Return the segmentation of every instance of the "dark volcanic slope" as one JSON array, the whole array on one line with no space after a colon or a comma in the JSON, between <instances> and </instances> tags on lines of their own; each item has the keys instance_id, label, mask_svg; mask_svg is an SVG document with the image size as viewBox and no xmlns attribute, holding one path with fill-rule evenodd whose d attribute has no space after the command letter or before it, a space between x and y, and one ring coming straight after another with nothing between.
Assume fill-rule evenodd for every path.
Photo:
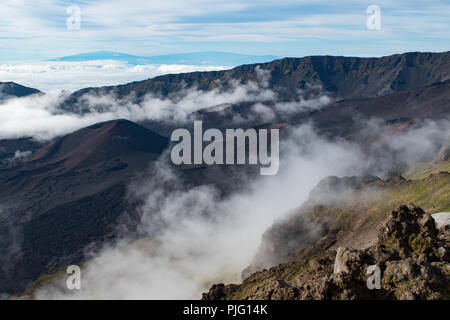
<instances>
[{"instance_id":1,"label":"dark volcanic slope","mask_svg":"<svg viewBox=\"0 0 450 320\"><path fill-rule=\"evenodd\" d=\"M8 97L21 97L37 93L40 93L40 91L36 89L20 85L13 82L0 82L0 102L4 99Z\"/></svg>"},{"instance_id":2,"label":"dark volcanic slope","mask_svg":"<svg viewBox=\"0 0 450 320\"><path fill-rule=\"evenodd\" d=\"M378 119L383 120L387 123L403 123L420 122L426 119L438 120L450 118L450 80L434 84L424 87L406 90L375 98L359 99L342 101L331 105L319 111L308 114L303 114L289 119L290 124L296 124L311 121L316 125L318 131L331 137L338 136L349 138L354 138L360 134L366 127L366 120L373 119Z\"/></svg>"},{"instance_id":3,"label":"dark volcanic slope","mask_svg":"<svg viewBox=\"0 0 450 320\"><path fill-rule=\"evenodd\" d=\"M37 151L31 161L19 167L0 171L0 202L3 206L0 224L0 292L17 293L42 274L55 271L71 263L80 263L84 248L94 242L99 243L114 237L118 219L127 211L126 185L132 177L143 173L150 162L158 158L168 144L167 139L127 120L116 120L94 125L74 132Z\"/></svg>"},{"instance_id":4,"label":"dark volcanic slope","mask_svg":"<svg viewBox=\"0 0 450 320\"><path fill-rule=\"evenodd\" d=\"M361 137L361 131L367 130L367 121L373 119L384 120L385 124L393 123L400 124L405 123L420 122L426 119L435 120L449 119L450 103L450 80L434 83L430 85L418 88L408 89L378 97L345 100L336 102L316 111L299 113L295 115L279 113L276 121L286 123L293 126L311 122L315 125L319 133L331 137L343 137L355 140ZM195 118L203 121L204 127L222 128L232 125L233 117L240 114L243 118L250 112L250 103L231 105L219 112L205 112L208 110L201 110L193 114ZM268 107L273 107L273 104L267 104ZM258 122L258 117L253 118Z\"/></svg>"},{"instance_id":5,"label":"dark volcanic slope","mask_svg":"<svg viewBox=\"0 0 450 320\"><path fill-rule=\"evenodd\" d=\"M2 162L5 162L13 157L16 151L26 152L27 151L35 151L40 148L42 144L36 141L31 138L19 138L17 139L0 139L0 167L2 167Z\"/></svg>"},{"instance_id":6,"label":"dark volcanic slope","mask_svg":"<svg viewBox=\"0 0 450 320\"><path fill-rule=\"evenodd\" d=\"M450 73L450 52L438 53L424 53L413 52L377 58L338 57L328 56L313 56L302 58L287 58L263 64L247 65L240 66L227 71L201 72L160 76L152 79L122 85L97 88L88 88L77 91L66 100L63 107L69 110L75 111L83 105L79 98L86 93L95 94L115 93L119 97L124 97L136 93L137 100L150 93L164 97L186 88L195 87L201 90L208 90L219 87L226 88L230 79L237 79L243 83L257 79L260 73L255 66L270 73L269 87L279 93L281 98L287 100L296 97L299 89L308 90L310 85L319 85L339 99L349 99L375 97L403 90L429 85L433 83L448 80Z\"/></svg>"},{"instance_id":7,"label":"dark volcanic slope","mask_svg":"<svg viewBox=\"0 0 450 320\"><path fill-rule=\"evenodd\" d=\"M42 148L36 152L30 162L16 168L0 171L0 183L4 186L0 190L0 197L5 205L14 202L15 196L20 197L22 206L29 202L31 211L38 205L40 211L46 210L59 204L95 193L107 187L123 181L131 175L146 168L149 162L158 158L168 144L168 139L134 123L126 120L115 120L90 126L69 134Z\"/></svg>"},{"instance_id":8,"label":"dark volcanic slope","mask_svg":"<svg viewBox=\"0 0 450 320\"><path fill-rule=\"evenodd\" d=\"M145 128L127 120L116 120L97 124L79 130L64 137L37 152L33 158L34 163L39 165L46 164L58 163L66 168L81 168L109 161L115 157L120 159L129 163L133 163L143 158L147 159L152 158L152 155L158 156L167 145L167 139Z\"/></svg>"}]
</instances>

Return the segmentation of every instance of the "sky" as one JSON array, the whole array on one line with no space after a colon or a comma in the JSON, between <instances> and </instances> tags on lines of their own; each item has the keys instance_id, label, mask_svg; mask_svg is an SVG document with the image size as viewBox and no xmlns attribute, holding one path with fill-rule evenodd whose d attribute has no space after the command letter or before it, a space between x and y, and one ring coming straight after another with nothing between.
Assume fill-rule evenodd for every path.
<instances>
[{"instance_id":1,"label":"sky","mask_svg":"<svg viewBox=\"0 0 450 320\"><path fill-rule=\"evenodd\" d=\"M81 0L77 1L59 0L0 0L0 63L49 59L88 51L107 50L145 56L163 54L204 51L221 51L251 54L271 54L279 56L303 56L317 54L363 56L377 56L410 51L448 51L450 42L450 2L446 0L427 1L405 0L394 1L376 0L365 1L283 0L272 1L262 0L153 0L149 1L127 0ZM370 15L366 11L371 4L380 7L380 29L368 29L366 22ZM80 11L79 29L75 24L68 28L66 19L76 18L78 7Z\"/></svg>"},{"instance_id":2,"label":"sky","mask_svg":"<svg viewBox=\"0 0 450 320\"><path fill-rule=\"evenodd\" d=\"M233 67L228 65L198 66L151 65L133 66L117 61L101 61L74 63L64 62L50 62L46 60L70 55L103 50L143 56L197 52L217 51L256 55L273 55L281 57L301 57L311 55L338 55L370 57L415 51L428 51L437 52L448 51L450 47L450 2L446 0L427 1L407 0L334 1L316 0L226 0L126 0L0 0L0 81L12 81L46 91L75 90L89 86L113 85L146 79L163 74L196 71L221 70Z\"/></svg>"}]
</instances>

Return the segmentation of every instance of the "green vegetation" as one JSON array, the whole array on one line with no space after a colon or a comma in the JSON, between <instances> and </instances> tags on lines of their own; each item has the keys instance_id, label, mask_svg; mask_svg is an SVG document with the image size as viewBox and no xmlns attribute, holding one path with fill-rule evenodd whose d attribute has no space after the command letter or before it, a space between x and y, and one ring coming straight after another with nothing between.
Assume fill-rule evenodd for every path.
<instances>
[{"instance_id":1,"label":"green vegetation","mask_svg":"<svg viewBox=\"0 0 450 320\"><path fill-rule=\"evenodd\" d=\"M431 162L430 163L420 162L413 165L404 173L404 177L411 180L418 180L423 179L432 174L443 172L450 172L450 159L436 164Z\"/></svg>"},{"instance_id":2,"label":"green vegetation","mask_svg":"<svg viewBox=\"0 0 450 320\"><path fill-rule=\"evenodd\" d=\"M428 177L418 180L414 180L404 184L396 186L390 190L389 189L385 200L388 208L392 209L402 203L406 203L410 202L416 204L430 214L445 211L450 211L450 173L446 172L442 172L440 173L431 173Z\"/></svg>"},{"instance_id":3,"label":"green vegetation","mask_svg":"<svg viewBox=\"0 0 450 320\"><path fill-rule=\"evenodd\" d=\"M380 188L381 190L372 201L366 201L363 212L376 217L381 215L385 218L386 213L402 204L409 203L413 203L421 208L425 211L431 214L439 212L450 211L450 173L447 171L442 171L442 166L437 173L429 173L426 177L414 180L409 180L394 184L387 185Z\"/></svg>"},{"instance_id":4,"label":"green vegetation","mask_svg":"<svg viewBox=\"0 0 450 320\"><path fill-rule=\"evenodd\" d=\"M415 235L411 234L408 239L408 242L413 251L417 254L426 253L428 256L433 257L439 257L439 255L436 249L429 240L428 240L421 235Z\"/></svg>"}]
</instances>

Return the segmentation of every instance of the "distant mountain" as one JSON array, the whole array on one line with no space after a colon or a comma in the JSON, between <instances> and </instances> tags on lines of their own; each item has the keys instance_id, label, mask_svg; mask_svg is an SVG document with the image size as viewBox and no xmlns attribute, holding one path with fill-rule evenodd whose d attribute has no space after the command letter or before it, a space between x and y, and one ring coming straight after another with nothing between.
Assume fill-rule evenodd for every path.
<instances>
[{"instance_id":1,"label":"distant mountain","mask_svg":"<svg viewBox=\"0 0 450 320\"><path fill-rule=\"evenodd\" d=\"M262 64L240 66L227 71L197 72L159 76L148 80L134 82L124 85L82 89L70 95L61 106L65 110L77 113L89 111L89 107L83 98L85 94L100 95L112 93L119 98L134 96L137 104L148 94L165 98L187 88L194 88L205 91L216 89L227 90L231 78L244 84L250 81L258 82L262 69L269 77L267 88L277 93L277 101L264 101L265 105L273 108L278 101L297 101L299 89L307 100L310 93L316 94L319 87L319 92L333 98L334 102L319 111L284 115L276 110L278 122L286 122L292 125L313 121L323 134L346 137L357 136L362 122L355 120L355 114L366 120L375 117L389 121L406 121L428 118L440 119L447 116L450 105L449 87L450 83L450 52L438 53L420 53L414 52L378 58L367 58L320 56L300 58L287 58ZM243 103L222 105L216 108L211 105L199 106L206 109L197 112L194 117L203 120L205 127L223 128L232 126L235 116L252 119L246 125L251 126L263 124L258 122L258 116L250 116L253 101ZM165 135L171 133L170 123L148 123L142 124Z\"/></svg>"},{"instance_id":2,"label":"distant mountain","mask_svg":"<svg viewBox=\"0 0 450 320\"><path fill-rule=\"evenodd\" d=\"M329 56L313 56L302 58L286 58L266 63L239 66L230 70L165 75L142 81L133 82L128 84L95 88L85 88L73 93L65 102L63 107L67 110L75 111L74 105L83 110L83 102L78 99L86 93L98 95L114 92L118 98L129 96L133 92L136 96L136 102L147 94L158 95L164 97L190 87L205 91L217 88L227 89L230 79L235 79L242 83L250 81L258 81L261 75L257 67L266 72L270 76L268 87L277 93L280 100L290 101L297 98L299 90L303 91L305 95L319 87L337 100L371 98L386 95L404 90L427 86L437 82L442 82L450 79L450 52L436 53L428 53L410 52L412 53L399 54L378 58L339 57Z\"/></svg>"},{"instance_id":3,"label":"distant mountain","mask_svg":"<svg viewBox=\"0 0 450 320\"><path fill-rule=\"evenodd\" d=\"M128 54L106 51L98 51L94 52L84 53L52 59L49 61L77 61L114 60L126 62L133 65L150 64L167 64L190 65L194 65L235 66L245 64L261 63L270 61L280 58L276 56L268 55L259 56L257 55L250 55L222 52L200 52L164 55L152 56L136 56Z\"/></svg>"},{"instance_id":4,"label":"distant mountain","mask_svg":"<svg viewBox=\"0 0 450 320\"><path fill-rule=\"evenodd\" d=\"M21 97L37 93L40 93L40 91L36 89L27 87L13 82L0 82L0 102L8 97Z\"/></svg>"}]
</instances>

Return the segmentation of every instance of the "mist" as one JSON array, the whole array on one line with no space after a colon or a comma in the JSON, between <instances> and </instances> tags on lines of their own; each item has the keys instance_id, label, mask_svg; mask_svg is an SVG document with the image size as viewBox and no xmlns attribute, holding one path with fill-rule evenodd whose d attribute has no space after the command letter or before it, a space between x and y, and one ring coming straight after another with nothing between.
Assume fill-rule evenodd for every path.
<instances>
[{"instance_id":1,"label":"mist","mask_svg":"<svg viewBox=\"0 0 450 320\"><path fill-rule=\"evenodd\" d=\"M282 142L282 147L285 151L279 173L272 177L259 177L248 182L245 192L233 193L222 200L219 196L219 190L212 186L198 186L190 189L183 185L172 168L160 162L152 173L152 179L133 184L129 191L145 200L140 210L140 226L141 238L137 240L123 239L117 246L104 248L100 254L89 260L82 272L82 290L70 293L57 286L42 287L34 296L38 299L71 298L90 299L197 299L215 282L241 282L241 271L249 265L260 244L262 234L273 222L301 204L307 197L310 190L322 178L329 175L358 174L359 151L345 143L333 143L320 138L308 124L297 129L290 138ZM162 189L165 184L171 186L170 190ZM301 142L306 149L297 144Z\"/></svg>"},{"instance_id":2,"label":"mist","mask_svg":"<svg viewBox=\"0 0 450 320\"><path fill-rule=\"evenodd\" d=\"M0 104L0 139L8 139L24 137L31 137L39 141L46 141L69 133L81 128L100 122L121 118L136 122L149 120L171 122L181 122L189 120L193 113L199 110L215 106L235 104L247 102L252 103L249 114L244 118L235 117L234 122L238 123L253 121L257 119L264 122L274 120L277 114L290 114L315 110L327 106L332 100L321 88L317 88L316 94L308 99L303 98L304 92L299 91L296 101L280 103L277 93L269 88L270 73L266 70L256 67L257 80L241 83L236 79L230 79L225 85L206 91L200 90L196 87L188 87L172 94L168 97L160 97L153 94L148 94L142 98L142 102L137 103L133 92L124 97L118 97L114 92L106 94L84 94L70 111L61 108L62 104L69 95L68 92L59 93L37 94L24 97L7 99ZM83 108L83 112L76 112L79 108Z\"/></svg>"},{"instance_id":3,"label":"mist","mask_svg":"<svg viewBox=\"0 0 450 320\"><path fill-rule=\"evenodd\" d=\"M140 236L138 240L125 237L116 245L111 245L92 255L82 269L82 290L73 292L64 289L63 283L48 285L38 289L33 296L37 299L197 299L214 283L241 283L241 271L250 265L261 243L262 234L274 223L286 217L306 200L310 192L322 178L329 176L348 176L364 174L376 174L380 167L373 164L385 161L382 167L389 167L392 163L390 158L370 158L356 145L343 140L330 140L322 137L315 132L314 127L308 124L294 129L281 143L282 155L279 174L269 177L257 177L248 181L244 191L232 192L230 196L221 199L218 188L204 185L188 188L179 178L176 172L162 158L151 170L152 179L133 183L129 188L131 197L138 197L143 200L143 205L139 208L140 220L139 228ZM418 140L416 156L430 149L431 137L444 127L431 123L406 132L390 142L392 150L405 148L410 139ZM405 154L405 161L412 156L412 152ZM320 226L311 226L319 230Z\"/></svg>"},{"instance_id":4,"label":"mist","mask_svg":"<svg viewBox=\"0 0 450 320\"><path fill-rule=\"evenodd\" d=\"M73 91L88 87L92 87L123 84L128 82L144 80L157 76L170 73L178 73L198 71L208 71L229 69L229 66L205 66L183 65L159 65L155 64L137 65L131 65L124 61L110 60L96 60L92 61L75 62L61 61L48 61L0 64L0 78L3 81L12 81L30 87L36 88L44 92L56 94L63 90Z\"/></svg>"}]
</instances>

